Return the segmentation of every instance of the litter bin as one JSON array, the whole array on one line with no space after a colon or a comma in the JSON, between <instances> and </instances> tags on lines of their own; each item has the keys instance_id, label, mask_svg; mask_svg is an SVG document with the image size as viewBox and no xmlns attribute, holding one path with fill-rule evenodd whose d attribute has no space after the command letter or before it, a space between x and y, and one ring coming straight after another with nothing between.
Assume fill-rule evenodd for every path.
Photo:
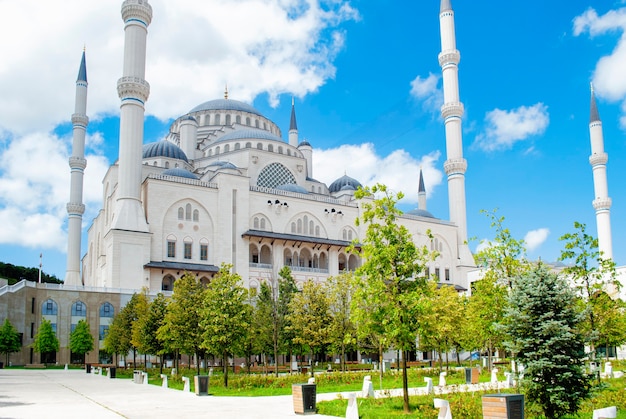
<instances>
[{"instance_id":1,"label":"litter bin","mask_svg":"<svg viewBox=\"0 0 626 419\"><path fill-rule=\"evenodd\" d=\"M138 370L134 370L133 375L133 379L134 383L138 384L142 384L143 382L143 375L142 371Z\"/></svg>"},{"instance_id":2,"label":"litter bin","mask_svg":"<svg viewBox=\"0 0 626 419\"><path fill-rule=\"evenodd\" d=\"M112 378L116 378L116 367L109 367L109 378L114 379Z\"/></svg>"},{"instance_id":3,"label":"litter bin","mask_svg":"<svg viewBox=\"0 0 626 419\"><path fill-rule=\"evenodd\" d=\"M482 396L482 408L484 417L500 417L510 419L524 419L524 395L520 394L491 394Z\"/></svg>"},{"instance_id":4,"label":"litter bin","mask_svg":"<svg viewBox=\"0 0 626 419\"><path fill-rule=\"evenodd\" d=\"M316 384L293 384L292 389L294 412L297 414L316 414Z\"/></svg>"},{"instance_id":5,"label":"litter bin","mask_svg":"<svg viewBox=\"0 0 626 419\"><path fill-rule=\"evenodd\" d=\"M479 372L478 368L465 368L465 372L466 384L477 384L479 381Z\"/></svg>"},{"instance_id":6,"label":"litter bin","mask_svg":"<svg viewBox=\"0 0 626 419\"><path fill-rule=\"evenodd\" d=\"M0 361L0 369L3 369L4 365L3 362Z\"/></svg>"},{"instance_id":7,"label":"litter bin","mask_svg":"<svg viewBox=\"0 0 626 419\"><path fill-rule=\"evenodd\" d=\"M195 394L198 396L204 396L208 395L209 381L209 376L204 376L196 375L195 377L194 375L194 380Z\"/></svg>"},{"instance_id":8,"label":"litter bin","mask_svg":"<svg viewBox=\"0 0 626 419\"><path fill-rule=\"evenodd\" d=\"M92 365L88 363L85 364L86 372L87 374L91 373L91 371Z\"/></svg>"}]
</instances>

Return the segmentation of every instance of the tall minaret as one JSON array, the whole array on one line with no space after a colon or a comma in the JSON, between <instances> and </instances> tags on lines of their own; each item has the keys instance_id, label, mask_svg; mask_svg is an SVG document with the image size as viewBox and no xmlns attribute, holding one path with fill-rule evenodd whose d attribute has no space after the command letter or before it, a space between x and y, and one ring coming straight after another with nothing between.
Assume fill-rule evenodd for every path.
<instances>
[{"instance_id":1,"label":"tall minaret","mask_svg":"<svg viewBox=\"0 0 626 419\"><path fill-rule=\"evenodd\" d=\"M604 258L612 258L612 241L610 221L610 209L612 201L608 194L608 187L606 171L606 164L608 160L608 156L604 150L604 146L602 124L597 108L593 86L591 86L590 120L589 126L591 145L591 154L589 161L592 167L593 174L595 198L593 201L593 207L595 208L599 249L602 253Z\"/></svg>"},{"instance_id":2,"label":"tall minaret","mask_svg":"<svg viewBox=\"0 0 626 419\"><path fill-rule=\"evenodd\" d=\"M423 210L427 210L426 195L425 185L424 185L422 169L420 167L419 177L418 198L418 209Z\"/></svg>"},{"instance_id":3,"label":"tall minaret","mask_svg":"<svg viewBox=\"0 0 626 419\"><path fill-rule=\"evenodd\" d=\"M122 5L121 13L125 24L125 34L123 76L119 79L117 84L118 94L121 100L120 115L119 162L119 172L117 198L114 212L113 229L129 231L147 232L148 228L145 215L141 203L142 146L143 142L145 103L149 95L149 85L144 78L145 74L147 27L151 23L152 9L147 0L125 0Z\"/></svg>"},{"instance_id":4,"label":"tall minaret","mask_svg":"<svg viewBox=\"0 0 626 419\"><path fill-rule=\"evenodd\" d=\"M85 141L86 129L90 119L86 116L87 93L88 87L86 67L85 50L83 53L76 83L75 110L71 118L73 126L73 133L72 154L68 161L71 171L70 200L67 205L68 221L68 240L66 274L64 283L68 285L81 285L80 264L82 217L86 208L82 200L84 171L86 167L85 150Z\"/></svg>"},{"instance_id":5,"label":"tall minaret","mask_svg":"<svg viewBox=\"0 0 626 419\"><path fill-rule=\"evenodd\" d=\"M292 96L292 104L290 122L290 126L288 134L289 136L289 144L295 147L299 146L298 145L298 130L296 121L295 106L295 102Z\"/></svg>"},{"instance_id":6,"label":"tall minaret","mask_svg":"<svg viewBox=\"0 0 626 419\"><path fill-rule=\"evenodd\" d=\"M457 225L458 252L457 257L463 259L468 256L469 250L467 243L466 201L465 194L465 174L467 167L467 161L463 158L462 135L462 129L461 125L464 108L459 98L458 73L458 64L460 60L460 52L456 49L454 15L450 0L441 0L440 7L440 24L441 46L442 50L438 58L442 69L444 101L441 112L445 125L447 159L443 165L448 178L448 187L450 220Z\"/></svg>"}]
</instances>

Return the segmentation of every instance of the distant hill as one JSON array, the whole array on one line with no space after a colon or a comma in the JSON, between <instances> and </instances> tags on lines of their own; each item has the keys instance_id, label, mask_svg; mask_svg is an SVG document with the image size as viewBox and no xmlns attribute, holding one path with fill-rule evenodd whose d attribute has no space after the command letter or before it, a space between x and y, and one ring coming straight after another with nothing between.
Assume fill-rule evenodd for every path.
<instances>
[{"instance_id":1,"label":"distant hill","mask_svg":"<svg viewBox=\"0 0 626 419\"><path fill-rule=\"evenodd\" d=\"M39 274L39 268L33 267L29 268L21 266L17 266L7 263L0 262L0 278L4 278L8 280L10 286L24 279L29 281L38 282ZM63 282L54 275L49 275L42 271L42 282L47 283L55 283L59 284Z\"/></svg>"}]
</instances>

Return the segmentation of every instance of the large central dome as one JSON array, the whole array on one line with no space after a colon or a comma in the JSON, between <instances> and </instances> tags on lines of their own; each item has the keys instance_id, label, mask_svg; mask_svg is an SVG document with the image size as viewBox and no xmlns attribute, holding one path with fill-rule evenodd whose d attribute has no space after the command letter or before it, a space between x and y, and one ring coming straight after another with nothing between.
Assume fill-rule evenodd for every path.
<instances>
[{"instance_id":1,"label":"large central dome","mask_svg":"<svg viewBox=\"0 0 626 419\"><path fill-rule=\"evenodd\" d=\"M263 116L260 112L250 105L236 100L226 99L215 99L203 103L193 108L189 113L214 110L222 110L241 111Z\"/></svg>"}]
</instances>

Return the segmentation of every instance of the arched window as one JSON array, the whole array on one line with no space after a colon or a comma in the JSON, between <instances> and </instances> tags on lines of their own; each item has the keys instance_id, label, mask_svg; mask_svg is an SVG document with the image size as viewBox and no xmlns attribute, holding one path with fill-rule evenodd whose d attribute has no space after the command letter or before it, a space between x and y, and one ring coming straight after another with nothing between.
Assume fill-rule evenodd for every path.
<instances>
[{"instance_id":1,"label":"arched window","mask_svg":"<svg viewBox=\"0 0 626 419\"><path fill-rule=\"evenodd\" d=\"M249 117L246 117L246 125L249 126L251 125L251 121Z\"/></svg>"},{"instance_id":2,"label":"arched window","mask_svg":"<svg viewBox=\"0 0 626 419\"><path fill-rule=\"evenodd\" d=\"M261 230L265 230L266 228L266 221L263 217L260 221L260 228Z\"/></svg>"},{"instance_id":3,"label":"arched window","mask_svg":"<svg viewBox=\"0 0 626 419\"><path fill-rule=\"evenodd\" d=\"M175 258L176 256L176 237L170 234L167 238L167 244L166 242L167 250L166 248L168 258Z\"/></svg>"},{"instance_id":4,"label":"arched window","mask_svg":"<svg viewBox=\"0 0 626 419\"><path fill-rule=\"evenodd\" d=\"M263 124L263 129L266 130L267 130L267 125L265 121Z\"/></svg>"},{"instance_id":5,"label":"arched window","mask_svg":"<svg viewBox=\"0 0 626 419\"><path fill-rule=\"evenodd\" d=\"M260 258L260 263L267 264L272 264L272 259L270 246L265 245L261 247Z\"/></svg>"},{"instance_id":6,"label":"arched window","mask_svg":"<svg viewBox=\"0 0 626 419\"><path fill-rule=\"evenodd\" d=\"M193 220L194 222L198 222L199 220L199 212L196 208L194 211L193 209Z\"/></svg>"},{"instance_id":7,"label":"arched window","mask_svg":"<svg viewBox=\"0 0 626 419\"><path fill-rule=\"evenodd\" d=\"M283 148L282 146L278 146L278 152L279 154L283 154Z\"/></svg>"},{"instance_id":8,"label":"arched window","mask_svg":"<svg viewBox=\"0 0 626 419\"><path fill-rule=\"evenodd\" d=\"M297 232L298 234L302 234L302 220L300 219L298 220L297 221Z\"/></svg>"},{"instance_id":9,"label":"arched window","mask_svg":"<svg viewBox=\"0 0 626 419\"><path fill-rule=\"evenodd\" d=\"M191 204L186 204L185 209L185 219L187 220L191 220L192 214L192 209Z\"/></svg>"},{"instance_id":10,"label":"arched window","mask_svg":"<svg viewBox=\"0 0 626 419\"><path fill-rule=\"evenodd\" d=\"M261 263L259 261L259 252L257 246L254 244L250 244L249 249L249 262L255 264Z\"/></svg>"},{"instance_id":11,"label":"arched window","mask_svg":"<svg viewBox=\"0 0 626 419\"><path fill-rule=\"evenodd\" d=\"M257 149L262 150L263 150L263 144L261 143L257 143Z\"/></svg>"},{"instance_id":12,"label":"arched window","mask_svg":"<svg viewBox=\"0 0 626 419\"><path fill-rule=\"evenodd\" d=\"M225 125L231 125L231 115L229 114L227 114L225 118Z\"/></svg>"},{"instance_id":13,"label":"arched window","mask_svg":"<svg viewBox=\"0 0 626 419\"><path fill-rule=\"evenodd\" d=\"M185 237L184 242L184 252L183 257L188 260L192 259L192 248L193 240L189 237Z\"/></svg>"},{"instance_id":14,"label":"arched window","mask_svg":"<svg viewBox=\"0 0 626 419\"><path fill-rule=\"evenodd\" d=\"M259 229L259 218L257 217L255 217L253 223L254 230L255 229Z\"/></svg>"},{"instance_id":15,"label":"arched window","mask_svg":"<svg viewBox=\"0 0 626 419\"><path fill-rule=\"evenodd\" d=\"M305 215L303 218L303 229L302 233L306 235L308 234L308 216Z\"/></svg>"},{"instance_id":16,"label":"arched window","mask_svg":"<svg viewBox=\"0 0 626 419\"><path fill-rule=\"evenodd\" d=\"M203 238L203 239L200 240L200 260L203 261L207 261L208 259L208 255L209 245L208 240L207 240Z\"/></svg>"},{"instance_id":17,"label":"arched window","mask_svg":"<svg viewBox=\"0 0 626 419\"><path fill-rule=\"evenodd\" d=\"M164 291L172 291L174 287L175 278L174 277L170 275L166 275L163 279L162 281L162 285L161 289Z\"/></svg>"},{"instance_id":18,"label":"arched window","mask_svg":"<svg viewBox=\"0 0 626 419\"><path fill-rule=\"evenodd\" d=\"M58 311L58 307L56 302L52 299L48 299L42 303L42 315L57 315Z\"/></svg>"},{"instance_id":19,"label":"arched window","mask_svg":"<svg viewBox=\"0 0 626 419\"><path fill-rule=\"evenodd\" d=\"M220 154L220 148L218 145L215 150L215 154L217 155Z\"/></svg>"},{"instance_id":20,"label":"arched window","mask_svg":"<svg viewBox=\"0 0 626 419\"><path fill-rule=\"evenodd\" d=\"M179 220L183 220L184 218L184 209L181 207L179 207L178 210L178 218Z\"/></svg>"},{"instance_id":21,"label":"arched window","mask_svg":"<svg viewBox=\"0 0 626 419\"><path fill-rule=\"evenodd\" d=\"M114 309L113 305L108 302L106 302L101 305L99 310L99 314L101 318L113 318L115 313L114 314Z\"/></svg>"},{"instance_id":22,"label":"arched window","mask_svg":"<svg viewBox=\"0 0 626 419\"><path fill-rule=\"evenodd\" d=\"M224 146L224 153L229 152L230 150L230 144L229 146L228 144Z\"/></svg>"},{"instance_id":23,"label":"arched window","mask_svg":"<svg viewBox=\"0 0 626 419\"><path fill-rule=\"evenodd\" d=\"M240 148L240 143L236 143L234 147L235 150L239 150Z\"/></svg>"},{"instance_id":24,"label":"arched window","mask_svg":"<svg viewBox=\"0 0 626 419\"><path fill-rule=\"evenodd\" d=\"M238 115L236 117L236 122L237 124L241 124L241 117L242 116Z\"/></svg>"},{"instance_id":25,"label":"arched window","mask_svg":"<svg viewBox=\"0 0 626 419\"><path fill-rule=\"evenodd\" d=\"M166 160L165 165L165 167L166 169L170 167L169 161L168 163Z\"/></svg>"},{"instance_id":26,"label":"arched window","mask_svg":"<svg viewBox=\"0 0 626 419\"><path fill-rule=\"evenodd\" d=\"M315 228L315 236L318 237L320 236L320 228L321 227L317 226Z\"/></svg>"},{"instance_id":27,"label":"arched window","mask_svg":"<svg viewBox=\"0 0 626 419\"><path fill-rule=\"evenodd\" d=\"M77 301L72 305L71 310L71 316L87 317L86 316L86 307L84 303L80 301Z\"/></svg>"},{"instance_id":28,"label":"arched window","mask_svg":"<svg viewBox=\"0 0 626 419\"><path fill-rule=\"evenodd\" d=\"M258 128L259 128L259 120L257 120L259 119L255 120L255 127Z\"/></svg>"},{"instance_id":29,"label":"arched window","mask_svg":"<svg viewBox=\"0 0 626 419\"><path fill-rule=\"evenodd\" d=\"M315 222L311 221L309 223L309 234L312 235L314 234L314 223Z\"/></svg>"},{"instance_id":30,"label":"arched window","mask_svg":"<svg viewBox=\"0 0 626 419\"><path fill-rule=\"evenodd\" d=\"M215 115L215 125L220 125L220 114L216 114L218 115Z\"/></svg>"},{"instance_id":31,"label":"arched window","mask_svg":"<svg viewBox=\"0 0 626 419\"><path fill-rule=\"evenodd\" d=\"M245 144L245 148L251 148L251 144L252 143L248 142Z\"/></svg>"},{"instance_id":32,"label":"arched window","mask_svg":"<svg viewBox=\"0 0 626 419\"><path fill-rule=\"evenodd\" d=\"M296 226L295 222L292 222L291 225L291 233L296 233Z\"/></svg>"},{"instance_id":33,"label":"arched window","mask_svg":"<svg viewBox=\"0 0 626 419\"><path fill-rule=\"evenodd\" d=\"M273 152L273 145L269 144L271 145L268 145L268 150L269 152Z\"/></svg>"}]
</instances>

